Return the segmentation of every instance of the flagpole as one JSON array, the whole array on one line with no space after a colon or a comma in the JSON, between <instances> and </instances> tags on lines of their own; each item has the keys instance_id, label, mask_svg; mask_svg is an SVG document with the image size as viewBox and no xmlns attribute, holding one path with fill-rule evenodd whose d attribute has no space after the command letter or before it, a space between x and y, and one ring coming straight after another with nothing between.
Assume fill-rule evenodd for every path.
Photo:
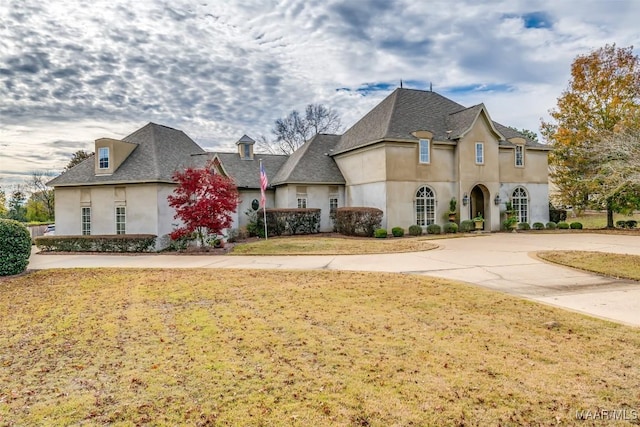
<instances>
[{"instance_id":1,"label":"flagpole","mask_svg":"<svg viewBox=\"0 0 640 427\"><path fill-rule=\"evenodd\" d=\"M263 214L264 228L265 240L268 240L267 226L266 213L266 194L267 180L266 173L264 170L262 163L262 159L260 159L260 181L261 195L261 199L263 203Z\"/></svg>"}]
</instances>

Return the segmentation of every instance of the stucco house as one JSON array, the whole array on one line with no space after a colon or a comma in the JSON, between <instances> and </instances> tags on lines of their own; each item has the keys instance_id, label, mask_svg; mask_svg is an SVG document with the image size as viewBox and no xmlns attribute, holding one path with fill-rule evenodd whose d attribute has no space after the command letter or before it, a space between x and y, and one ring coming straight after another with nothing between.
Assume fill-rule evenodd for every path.
<instances>
[{"instance_id":1,"label":"stucco house","mask_svg":"<svg viewBox=\"0 0 640 427\"><path fill-rule=\"evenodd\" d=\"M181 131L151 123L121 140L103 138L95 141L95 155L51 181L56 197L56 226L58 235L91 234L148 233L165 236L172 230L176 221L166 199L175 186L171 179L173 171L186 167L212 164L216 171L234 179L240 191L241 203L234 218L234 226L246 225L252 201L259 198L259 159L263 162L270 184L267 193L267 207L305 207L321 209L321 231L331 231L330 210L343 206L375 206L384 212L382 227L441 224L447 221L450 199L457 200L459 220L471 219L480 213L485 219L484 230L499 230L506 201L511 201L518 214L518 222L548 222L548 147L529 140L518 132L493 121L483 103L467 108L435 92L398 88L342 135L318 134L289 156L254 153L255 141L245 135L236 142L237 153L206 152Z\"/></svg>"}]
</instances>

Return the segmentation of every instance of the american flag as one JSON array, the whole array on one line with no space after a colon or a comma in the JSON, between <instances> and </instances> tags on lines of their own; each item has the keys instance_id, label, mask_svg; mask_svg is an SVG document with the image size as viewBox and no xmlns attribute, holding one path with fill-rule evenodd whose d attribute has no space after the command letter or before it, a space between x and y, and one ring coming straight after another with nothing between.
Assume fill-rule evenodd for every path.
<instances>
[{"instance_id":1,"label":"american flag","mask_svg":"<svg viewBox=\"0 0 640 427\"><path fill-rule=\"evenodd\" d=\"M265 191L268 185L268 181L267 176L261 161L260 164L260 177L261 199L261 206L266 209L266 198Z\"/></svg>"}]
</instances>

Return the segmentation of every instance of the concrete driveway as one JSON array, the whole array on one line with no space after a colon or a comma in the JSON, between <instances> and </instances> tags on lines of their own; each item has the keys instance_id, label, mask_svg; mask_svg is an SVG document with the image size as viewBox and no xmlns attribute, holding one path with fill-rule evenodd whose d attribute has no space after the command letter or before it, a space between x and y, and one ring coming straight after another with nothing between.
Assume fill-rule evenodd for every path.
<instances>
[{"instance_id":1,"label":"concrete driveway","mask_svg":"<svg viewBox=\"0 0 640 427\"><path fill-rule=\"evenodd\" d=\"M546 234L498 233L479 236L438 240L439 249L430 251L399 254L328 256L197 256L149 254L145 255L73 255L33 254L28 269L88 267L171 268L238 268L261 269L317 269L392 272L433 276L461 281L626 324L640 326L640 282L607 278L543 262L535 258L531 253L543 250L586 250L640 255L640 237L582 233Z\"/></svg>"}]
</instances>

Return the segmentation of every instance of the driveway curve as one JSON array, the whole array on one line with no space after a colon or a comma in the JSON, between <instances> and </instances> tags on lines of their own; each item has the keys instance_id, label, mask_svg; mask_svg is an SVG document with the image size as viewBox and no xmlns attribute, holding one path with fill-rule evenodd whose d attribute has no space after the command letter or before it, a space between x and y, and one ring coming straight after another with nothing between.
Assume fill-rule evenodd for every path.
<instances>
[{"instance_id":1,"label":"driveway curve","mask_svg":"<svg viewBox=\"0 0 640 427\"><path fill-rule=\"evenodd\" d=\"M32 254L28 269L91 267L160 268L237 268L260 269L319 269L402 273L425 275L456 280L626 324L640 327L640 282L609 278L544 262L536 258L533 253L544 250L574 250L597 251L640 255L640 237L633 236L581 233L540 234L526 233L497 233L480 236L438 240L439 248L431 251L395 254L320 256L228 256L143 254L139 255L74 255Z\"/></svg>"}]
</instances>

